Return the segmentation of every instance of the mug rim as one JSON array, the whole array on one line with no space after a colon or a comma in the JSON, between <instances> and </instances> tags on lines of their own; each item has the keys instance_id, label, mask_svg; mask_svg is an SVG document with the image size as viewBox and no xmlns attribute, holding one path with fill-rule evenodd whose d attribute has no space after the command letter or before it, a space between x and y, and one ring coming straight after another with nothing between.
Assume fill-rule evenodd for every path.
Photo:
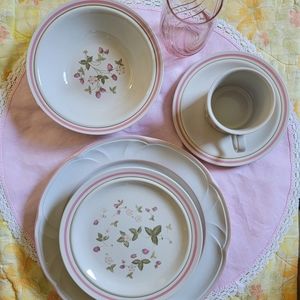
<instances>
[{"instance_id":1,"label":"mug rim","mask_svg":"<svg viewBox=\"0 0 300 300\"><path fill-rule=\"evenodd\" d=\"M224 133L235 135L244 135L249 134L256 131L266 124L270 119L274 112L276 103L275 94L273 86L271 82L265 75L258 71L254 70L250 68L240 67L242 68L234 68L223 74L215 79L210 87L207 95L206 104L206 108L209 120L216 129ZM272 106L269 111L268 115L262 122L255 126L250 128L240 129L234 129L227 127L220 122L218 120L213 112L211 104L212 104L212 97L215 91L217 86L220 82L222 80L226 77L233 73L237 72L239 71L246 71L254 73L262 79L268 86L272 96Z\"/></svg>"}]
</instances>

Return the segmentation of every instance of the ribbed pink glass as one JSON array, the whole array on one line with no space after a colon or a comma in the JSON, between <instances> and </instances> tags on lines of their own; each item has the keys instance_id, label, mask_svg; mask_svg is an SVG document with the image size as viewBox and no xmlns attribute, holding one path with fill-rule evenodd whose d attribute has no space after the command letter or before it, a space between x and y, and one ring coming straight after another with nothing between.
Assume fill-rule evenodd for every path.
<instances>
[{"instance_id":1,"label":"ribbed pink glass","mask_svg":"<svg viewBox=\"0 0 300 300\"><path fill-rule=\"evenodd\" d=\"M203 48L212 30L215 18L221 10L223 4L223 0L167 0L163 8L160 25L163 38L166 49L172 54L179 56L188 56L196 53Z\"/></svg>"}]
</instances>

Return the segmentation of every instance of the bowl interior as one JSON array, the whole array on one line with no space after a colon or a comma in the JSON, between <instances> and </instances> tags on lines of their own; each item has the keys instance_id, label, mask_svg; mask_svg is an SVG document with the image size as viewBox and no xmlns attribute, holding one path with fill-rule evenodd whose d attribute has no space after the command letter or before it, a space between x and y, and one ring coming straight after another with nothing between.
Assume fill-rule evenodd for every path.
<instances>
[{"instance_id":1,"label":"bowl interior","mask_svg":"<svg viewBox=\"0 0 300 300\"><path fill-rule=\"evenodd\" d=\"M43 97L52 110L68 121L82 126L93 127L105 127L120 123L132 116L146 103L153 87L156 74L155 52L148 37L138 23L125 13L117 9L100 6L89 6L72 9L53 21L41 37L35 55L35 74L38 85Z\"/></svg>"}]
</instances>

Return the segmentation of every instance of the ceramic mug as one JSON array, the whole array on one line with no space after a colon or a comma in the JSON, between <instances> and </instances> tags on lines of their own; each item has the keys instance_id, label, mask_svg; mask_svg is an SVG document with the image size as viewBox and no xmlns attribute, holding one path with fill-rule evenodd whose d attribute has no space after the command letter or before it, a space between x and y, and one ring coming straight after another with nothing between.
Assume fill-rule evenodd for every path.
<instances>
[{"instance_id":1,"label":"ceramic mug","mask_svg":"<svg viewBox=\"0 0 300 300\"><path fill-rule=\"evenodd\" d=\"M206 114L211 125L216 129L221 132L231 135L233 147L236 152L244 152L246 149L245 135L249 134L258 130L268 122L274 112L275 104L275 94L270 80L265 76L259 72L248 68L235 68L220 76L214 81L208 92L206 103Z\"/></svg>"}]
</instances>

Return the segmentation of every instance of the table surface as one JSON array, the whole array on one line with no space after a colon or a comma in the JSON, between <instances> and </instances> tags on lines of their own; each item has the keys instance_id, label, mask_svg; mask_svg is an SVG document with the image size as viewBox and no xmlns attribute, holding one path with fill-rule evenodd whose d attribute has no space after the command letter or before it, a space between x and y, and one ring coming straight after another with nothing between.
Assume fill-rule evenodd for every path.
<instances>
[{"instance_id":1,"label":"table surface","mask_svg":"<svg viewBox=\"0 0 300 300\"><path fill-rule=\"evenodd\" d=\"M256 45L266 60L270 62L279 72L285 80L296 113L300 118L300 43L299 39L300 29L300 7L292 1L287 1L275 3L270 0L234 0L225 2L221 17L236 28L253 43ZM25 53L32 33L41 19L45 15L53 8L67 1L63 0L52 1L48 0L3 0L0 4L0 82L4 82L8 77L18 59ZM2 270L0 290L1 299L58 299L57 295L45 278L37 263L33 261L15 241L5 221L0 217L0 263ZM278 250L264 269L243 292L237 294L231 299L297 299L296 287L297 283L298 239L298 215L295 215L293 223L284 238ZM152 0L153 4L160 5L159 1Z\"/></svg>"}]
</instances>

